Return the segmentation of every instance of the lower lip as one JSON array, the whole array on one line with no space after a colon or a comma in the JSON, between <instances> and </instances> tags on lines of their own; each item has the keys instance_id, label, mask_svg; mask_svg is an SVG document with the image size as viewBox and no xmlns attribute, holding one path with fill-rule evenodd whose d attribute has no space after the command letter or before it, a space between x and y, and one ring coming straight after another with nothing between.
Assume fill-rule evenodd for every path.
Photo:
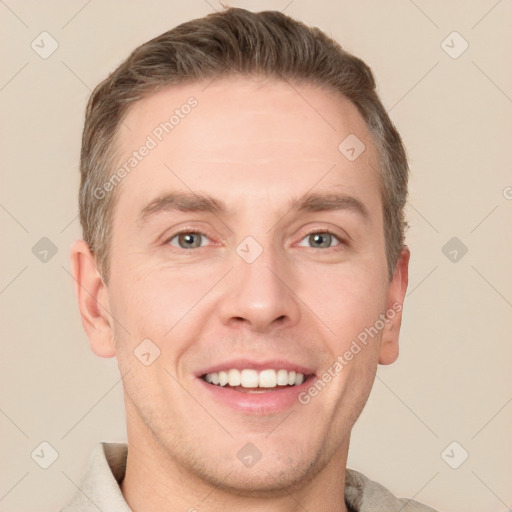
<instances>
[{"instance_id":1,"label":"lower lip","mask_svg":"<svg viewBox=\"0 0 512 512\"><path fill-rule=\"evenodd\" d=\"M284 411L298 403L298 395L303 392L313 384L316 378L315 376L309 376L302 384L278 389L261 392L241 392L230 388L209 384L201 378L197 378L200 384L212 398L223 405L226 405L239 412L252 414L265 415Z\"/></svg>"}]
</instances>

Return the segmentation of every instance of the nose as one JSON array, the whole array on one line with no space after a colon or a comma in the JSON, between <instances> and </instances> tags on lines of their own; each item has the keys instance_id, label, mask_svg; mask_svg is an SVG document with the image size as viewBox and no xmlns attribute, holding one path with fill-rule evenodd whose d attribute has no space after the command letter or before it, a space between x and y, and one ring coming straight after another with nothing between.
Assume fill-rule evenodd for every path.
<instances>
[{"instance_id":1,"label":"nose","mask_svg":"<svg viewBox=\"0 0 512 512\"><path fill-rule=\"evenodd\" d=\"M220 308L221 321L226 326L238 328L247 328L254 332L263 333L278 327L292 327L300 321L300 300L294 292L294 281L292 268L283 254L279 254L271 248L266 247L256 260L250 263L236 254L234 260L234 268L230 273Z\"/></svg>"}]
</instances>

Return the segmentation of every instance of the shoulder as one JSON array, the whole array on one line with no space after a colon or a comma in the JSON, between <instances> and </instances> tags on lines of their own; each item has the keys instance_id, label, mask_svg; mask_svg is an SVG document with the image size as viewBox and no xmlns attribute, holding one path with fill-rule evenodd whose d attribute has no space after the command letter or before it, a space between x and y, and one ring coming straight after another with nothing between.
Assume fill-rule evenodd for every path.
<instances>
[{"instance_id":1,"label":"shoulder","mask_svg":"<svg viewBox=\"0 0 512 512\"><path fill-rule=\"evenodd\" d=\"M437 512L435 509L411 499L402 498L398 498L382 485L370 479L360 472L347 468L345 480L345 499L347 504L356 512Z\"/></svg>"}]
</instances>

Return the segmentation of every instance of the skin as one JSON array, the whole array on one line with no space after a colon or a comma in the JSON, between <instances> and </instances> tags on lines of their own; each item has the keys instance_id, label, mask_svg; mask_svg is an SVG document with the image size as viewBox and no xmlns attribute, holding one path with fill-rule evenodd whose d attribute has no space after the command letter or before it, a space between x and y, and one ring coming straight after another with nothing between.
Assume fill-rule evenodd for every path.
<instances>
[{"instance_id":1,"label":"skin","mask_svg":"<svg viewBox=\"0 0 512 512\"><path fill-rule=\"evenodd\" d=\"M167 88L132 105L116 139L126 159L171 112L193 95L199 103L121 183L113 218L109 286L103 283L93 257L84 241L74 243L71 258L82 321L94 353L102 357L116 357L123 380L129 449L126 475L120 489L134 512L149 510L254 511L296 511L299 504L307 510L346 511L343 494L350 433L368 398L378 364L390 364L397 359L401 312L397 312L378 333L308 405L295 404L290 412L256 415L243 414L213 401L193 376L197 370L232 357L283 358L313 367L320 376L364 329L374 325L380 314L403 302L407 286L409 250L404 246L392 279L388 280L377 153L366 125L354 105L342 96L310 85L290 85L282 81L223 78L209 84L189 84ZM161 211L139 226L138 213L153 199L170 190L207 194L225 201L232 212L226 216L205 212ZM309 192L345 193L360 200L367 207L368 219L351 210L292 213L288 206L290 198ZM366 144L366 150L352 163L341 154L337 145L352 132ZM250 235L263 247L263 253L250 265L236 253L236 246ZM150 366L143 365L132 353L142 340L149 338L162 352ZM180 248L178 237L172 238L180 227L205 234L198 249ZM261 461L247 469L237 458L238 450L250 441L262 452ZM330 247L318 247L308 234L314 229L336 231Z\"/></svg>"}]
</instances>

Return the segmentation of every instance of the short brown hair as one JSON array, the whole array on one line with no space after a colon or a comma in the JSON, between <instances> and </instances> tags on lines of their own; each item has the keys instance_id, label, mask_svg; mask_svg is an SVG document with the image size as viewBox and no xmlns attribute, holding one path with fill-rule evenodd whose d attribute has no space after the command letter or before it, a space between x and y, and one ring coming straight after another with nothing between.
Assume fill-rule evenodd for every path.
<instances>
[{"instance_id":1,"label":"short brown hair","mask_svg":"<svg viewBox=\"0 0 512 512\"><path fill-rule=\"evenodd\" d=\"M239 75L273 77L298 83L309 83L340 92L356 106L367 124L378 150L388 273L391 280L404 240L406 225L404 210L407 195L408 167L406 154L400 137L378 97L374 78L370 69L363 61L342 49L340 45L316 27L310 27L277 11L252 12L238 8L228 8L223 11L184 23L136 48L120 66L95 88L87 104L82 143L80 167L81 177L79 197L80 219L84 238L93 253L104 282L108 283L112 215L117 195L114 189L105 198L97 199L95 192L112 174L116 156L116 134L130 106L163 87L229 75Z\"/></svg>"}]
</instances>

